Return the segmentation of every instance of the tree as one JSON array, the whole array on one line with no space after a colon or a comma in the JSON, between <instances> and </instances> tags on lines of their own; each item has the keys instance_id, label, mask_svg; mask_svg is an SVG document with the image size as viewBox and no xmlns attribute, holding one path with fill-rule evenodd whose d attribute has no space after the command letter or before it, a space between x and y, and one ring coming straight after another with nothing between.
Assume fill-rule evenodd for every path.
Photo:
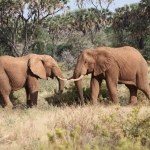
<instances>
[{"instance_id":1,"label":"tree","mask_svg":"<svg viewBox=\"0 0 150 150\"><path fill-rule=\"evenodd\" d=\"M101 11L98 10L94 8L91 8L87 9L80 9L76 11L67 13L66 15L59 15L48 19L49 29L49 33L54 36L55 34L56 39L61 37L61 35L65 35L65 36L71 33L71 34L75 33L80 32L84 35L90 34L91 43L95 43L94 42L96 35L96 33L100 31L100 30L110 24L110 17L111 13L108 9L104 9ZM107 19L108 17L109 15L109 19Z\"/></svg>"},{"instance_id":2,"label":"tree","mask_svg":"<svg viewBox=\"0 0 150 150\"><path fill-rule=\"evenodd\" d=\"M105 27L110 24L111 13L108 9L109 5L114 1L112 0L98 0L100 1L94 0L75 0L75 2L79 9L73 12L70 12L64 15L59 15L48 19L49 25L49 31L50 35L53 35L53 40L55 39L56 44L58 39L63 37L63 38L70 34L75 34L82 33L81 38L85 35L89 35L92 45L94 42L97 32L101 31L99 30ZM88 9L84 9L84 6L89 3L91 3L93 7ZM105 8L103 4L105 4L106 7Z\"/></svg>"},{"instance_id":3,"label":"tree","mask_svg":"<svg viewBox=\"0 0 150 150\"><path fill-rule=\"evenodd\" d=\"M14 56L21 56L26 54L33 43L35 38L36 38L35 35L34 35L38 27L42 27L45 20L48 16L52 16L58 12L65 9L66 7L65 5L67 4L68 0L0 0L0 32L1 36L5 41L10 50Z\"/></svg>"},{"instance_id":4,"label":"tree","mask_svg":"<svg viewBox=\"0 0 150 150\"><path fill-rule=\"evenodd\" d=\"M101 11L104 7L107 9L108 9L110 5L111 5L114 0L75 0L75 4L77 5L79 9L81 9L85 7L86 7L86 5L90 4L94 6L95 9L96 7L96 9Z\"/></svg>"},{"instance_id":5,"label":"tree","mask_svg":"<svg viewBox=\"0 0 150 150\"><path fill-rule=\"evenodd\" d=\"M116 34L123 34L123 32L128 32L132 38L133 39L136 41L137 45L140 49L144 48L144 41L147 36L150 32L150 4L149 0L141 0L140 3L128 5L125 5L124 7L116 9L116 13L114 14L113 23L112 21L112 26Z\"/></svg>"}]
</instances>

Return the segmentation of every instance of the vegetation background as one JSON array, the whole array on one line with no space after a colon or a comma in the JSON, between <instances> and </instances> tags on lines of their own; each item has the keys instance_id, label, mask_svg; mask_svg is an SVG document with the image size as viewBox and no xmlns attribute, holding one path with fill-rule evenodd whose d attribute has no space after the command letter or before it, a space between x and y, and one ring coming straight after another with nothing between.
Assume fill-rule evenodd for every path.
<instances>
[{"instance_id":1,"label":"vegetation background","mask_svg":"<svg viewBox=\"0 0 150 150\"><path fill-rule=\"evenodd\" d=\"M53 90L57 88L57 81L49 79L48 81L39 80L40 88L37 107L31 109L27 109L25 103L25 91L22 89L11 94L11 99L16 108L12 110L0 108L0 149L7 150L9 149L14 150L64 150L99 150L130 150L134 149L141 150L146 150L150 149L150 111L149 102L140 90L138 96L139 105L135 107L128 107L129 93L124 85L118 85L118 94L121 106L114 106L109 99L109 95L104 81L101 92L98 99L99 103L95 106L90 105L90 95L89 86L90 74L83 79L83 87L86 103L86 107L80 107L76 89L74 83L67 81L65 85L65 90L63 94L59 95L55 95ZM132 46L138 49L150 65L150 34L150 0L142 0L138 3L125 6L121 8L117 8L114 13L110 11L109 6L116 0L74 0L75 4L78 9L72 12L69 11L68 0L0 0L0 55L11 55L16 57L25 55L29 53L46 54L51 55L58 63L65 77L71 76L78 56L81 51L87 48L102 46L118 47L127 45ZM92 8L85 8L90 3Z\"/></svg>"}]
</instances>

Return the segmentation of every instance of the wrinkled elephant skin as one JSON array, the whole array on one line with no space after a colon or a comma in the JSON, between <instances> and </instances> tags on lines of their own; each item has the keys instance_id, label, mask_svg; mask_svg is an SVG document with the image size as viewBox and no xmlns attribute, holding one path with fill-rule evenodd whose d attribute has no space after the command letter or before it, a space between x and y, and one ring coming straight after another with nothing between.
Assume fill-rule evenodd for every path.
<instances>
[{"instance_id":1,"label":"wrinkled elephant skin","mask_svg":"<svg viewBox=\"0 0 150 150\"><path fill-rule=\"evenodd\" d=\"M92 74L91 77L90 87L91 93L91 99L93 104L97 103L98 94L99 94L102 81L103 80L105 80L109 93L110 97L115 104L119 104L118 96L117 91L117 84L125 84L128 89L129 89L130 95L130 105L135 105L138 103L137 98L137 91L138 89L142 91L146 95L149 100L150 96L150 91L148 81L148 67L147 63L140 53L135 48L127 46L119 48L101 47L90 49L85 50L79 55L76 66L75 67L73 77L75 79L79 78L81 75ZM80 100L81 100L81 104L84 105L84 100L82 88L82 80L77 80L76 79L75 84L77 88Z\"/></svg>"},{"instance_id":2,"label":"wrinkled elephant skin","mask_svg":"<svg viewBox=\"0 0 150 150\"><path fill-rule=\"evenodd\" d=\"M2 56L0 58L0 92L2 96L7 107L13 107L13 106L10 100L9 95L11 91L15 91L21 89L21 88L25 88L26 92L27 104L30 108L33 105L37 105L38 89L39 89L38 82L38 78L44 79L47 80L49 76L50 78L56 77L59 83L59 91L57 92L61 93L63 91L64 85L64 81L60 80L58 77L64 78L63 77L63 75L55 60L50 56L46 55L29 54L29 55L24 56L20 57Z\"/></svg>"}]
</instances>

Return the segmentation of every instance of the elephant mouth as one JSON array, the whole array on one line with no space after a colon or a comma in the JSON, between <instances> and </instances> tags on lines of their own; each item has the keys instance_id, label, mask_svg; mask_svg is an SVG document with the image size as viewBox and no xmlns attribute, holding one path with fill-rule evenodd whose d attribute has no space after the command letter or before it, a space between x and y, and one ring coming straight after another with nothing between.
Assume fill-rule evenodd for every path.
<instances>
[{"instance_id":1,"label":"elephant mouth","mask_svg":"<svg viewBox=\"0 0 150 150\"><path fill-rule=\"evenodd\" d=\"M49 77L53 79L54 78L54 74L52 72L51 75Z\"/></svg>"},{"instance_id":2,"label":"elephant mouth","mask_svg":"<svg viewBox=\"0 0 150 150\"><path fill-rule=\"evenodd\" d=\"M87 70L86 75L87 75L94 72L94 70Z\"/></svg>"}]
</instances>

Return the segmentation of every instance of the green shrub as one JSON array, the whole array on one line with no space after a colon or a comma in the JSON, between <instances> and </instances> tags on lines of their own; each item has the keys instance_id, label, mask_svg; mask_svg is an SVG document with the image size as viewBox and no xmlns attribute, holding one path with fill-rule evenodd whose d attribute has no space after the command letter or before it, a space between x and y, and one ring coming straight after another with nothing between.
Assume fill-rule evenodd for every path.
<instances>
[{"instance_id":1,"label":"green shrub","mask_svg":"<svg viewBox=\"0 0 150 150\"><path fill-rule=\"evenodd\" d=\"M82 127L78 124L75 128L71 128L73 129L68 131L61 128L56 128L53 134L51 133L47 133L48 139L48 145L49 149L54 149L58 150L62 149L69 150L75 149L76 150L91 150L89 149L98 150L98 149L105 150L135 150L133 149L140 150L146 150L150 149L150 115L148 114L144 117L139 115L141 109L141 105L138 106L133 108L132 111L125 115L121 113L122 110L120 106L115 106L113 110L110 114L105 114L100 112L99 117L99 123L101 124L91 124L88 132L90 132L90 136L92 136L94 140L89 141L85 144L84 137L83 138L84 134Z\"/></svg>"},{"instance_id":2,"label":"green shrub","mask_svg":"<svg viewBox=\"0 0 150 150\"><path fill-rule=\"evenodd\" d=\"M46 100L50 103L56 105L65 105L63 104L68 105L79 104L81 103L78 97L79 97L78 94L77 89L74 83L72 82L70 83L69 84L69 85L65 87L65 92L64 92L60 95L54 95L52 96L48 99ZM107 83L103 82L101 88L100 94L98 98L98 101L104 103L108 103L110 102L108 98L109 96L108 90L107 89L106 84ZM88 86L84 85L83 86L83 91L85 102L85 103L89 103L90 101L90 88Z\"/></svg>"},{"instance_id":3,"label":"green shrub","mask_svg":"<svg viewBox=\"0 0 150 150\"><path fill-rule=\"evenodd\" d=\"M68 87L65 87L65 91L67 91L62 93L63 94L58 95L54 95L49 98L48 99L47 101L51 104L59 106L69 105L80 104L80 99L79 101L77 89L74 84L75 83L70 83ZM89 88L85 88L84 86L83 90L86 104L87 102L88 104L88 102L90 99L90 90Z\"/></svg>"},{"instance_id":4,"label":"green shrub","mask_svg":"<svg viewBox=\"0 0 150 150\"><path fill-rule=\"evenodd\" d=\"M140 105L138 106L133 108L131 112L124 118L123 116L118 116L118 113L117 113L120 109L120 107L116 107L116 112L113 112L111 115L107 116L101 117L102 121L103 122L105 126L103 126L98 130L100 130L99 133L103 136L113 138L114 142L116 142L117 143L119 147L118 148L116 147L115 149L121 149L121 147L126 147L123 149L128 149L128 147L133 147L130 149L133 149L135 145L139 147L137 149L143 148L142 147L144 146L145 149L150 148L150 114L143 118L143 116L140 117L139 114L142 106ZM121 142L122 137L123 138L127 140L125 141L128 143ZM119 117L119 121L118 119Z\"/></svg>"},{"instance_id":5,"label":"green shrub","mask_svg":"<svg viewBox=\"0 0 150 150\"><path fill-rule=\"evenodd\" d=\"M75 149L77 150L84 149L81 143L82 143L81 128L80 126L76 126L76 128L70 133L69 137L66 138L65 135L66 130L65 130L61 128L56 128L54 134L48 133L47 132L48 142L49 149L64 150L70 150ZM45 149L44 147L43 149Z\"/></svg>"},{"instance_id":6,"label":"green shrub","mask_svg":"<svg viewBox=\"0 0 150 150\"><path fill-rule=\"evenodd\" d=\"M68 51L72 50L73 46L72 45L67 43L62 43L64 44L61 44L57 46L57 50L56 55L59 56L63 53L61 52L68 50Z\"/></svg>"}]
</instances>

